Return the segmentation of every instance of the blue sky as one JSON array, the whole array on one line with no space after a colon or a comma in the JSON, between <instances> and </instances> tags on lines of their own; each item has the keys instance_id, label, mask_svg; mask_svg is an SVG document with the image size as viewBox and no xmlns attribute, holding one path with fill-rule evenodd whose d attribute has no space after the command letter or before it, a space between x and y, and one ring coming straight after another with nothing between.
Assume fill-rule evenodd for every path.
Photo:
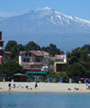
<instances>
[{"instance_id":1,"label":"blue sky","mask_svg":"<svg viewBox=\"0 0 90 108\"><path fill-rule=\"evenodd\" d=\"M62 13L72 16L76 16L81 18L90 20L90 0L0 0L0 16L8 16L16 14L19 14L25 12L29 10L33 10L31 9L36 10L38 8L42 8L47 7L55 9L58 11L60 11Z\"/></svg>"}]
</instances>

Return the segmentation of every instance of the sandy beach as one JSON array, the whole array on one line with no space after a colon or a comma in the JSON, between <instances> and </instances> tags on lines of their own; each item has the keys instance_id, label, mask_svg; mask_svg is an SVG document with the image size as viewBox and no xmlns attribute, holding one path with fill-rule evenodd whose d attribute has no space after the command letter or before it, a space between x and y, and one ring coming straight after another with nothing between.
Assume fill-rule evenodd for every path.
<instances>
[{"instance_id":1,"label":"sandy beach","mask_svg":"<svg viewBox=\"0 0 90 108\"><path fill-rule=\"evenodd\" d=\"M89 85L90 84L86 85L88 84L83 84L69 83L45 83L41 82L36 84L38 85L36 89L35 87L35 82L24 82L26 83L23 82L0 82L0 92L14 92L12 93L16 92L14 93L18 92L21 93L19 92L23 93L21 92L36 93L90 93L90 90L88 89L87 89ZM11 88L9 90L8 84L9 86L9 83L11 84Z\"/></svg>"}]
</instances>

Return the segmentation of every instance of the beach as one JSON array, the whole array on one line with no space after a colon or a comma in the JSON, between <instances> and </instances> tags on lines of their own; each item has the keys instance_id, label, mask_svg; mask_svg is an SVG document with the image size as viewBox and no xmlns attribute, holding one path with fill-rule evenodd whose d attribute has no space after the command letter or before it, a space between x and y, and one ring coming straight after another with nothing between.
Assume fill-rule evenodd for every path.
<instances>
[{"instance_id":1,"label":"beach","mask_svg":"<svg viewBox=\"0 0 90 108\"><path fill-rule=\"evenodd\" d=\"M0 92L4 93L2 92L9 92L16 93L20 92L18 93L22 92L20 93L24 92L27 93L25 92L30 93L90 93L90 90L88 89L87 89L89 85L90 84L84 84L70 83L45 83L43 82L37 83L37 87L35 89L35 82L0 82ZM10 88L9 89L9 84L11 84Z\"/></svg>"}]
</instances>

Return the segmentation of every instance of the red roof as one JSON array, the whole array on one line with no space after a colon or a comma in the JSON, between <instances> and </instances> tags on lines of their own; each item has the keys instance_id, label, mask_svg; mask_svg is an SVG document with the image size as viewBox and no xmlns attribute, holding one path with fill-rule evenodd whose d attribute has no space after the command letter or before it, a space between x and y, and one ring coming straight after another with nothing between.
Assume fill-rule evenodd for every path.
<instances>
[{"instance_id":1,"label":"red roof","mask_svg":"<svg viewBox=\"0 0 90 108\"><path fill-rule=\"evenodd\" d=\"M29 51L31 53L36 56L41 56L39 57L44 56L45 51L44 53L44 51L40 51L32 50L33 51ZM20 51L20 55L22 55L26 53L27 51Z\"/></svg>"},{"instance_id":2,"label":"red roof","mask_svg":"<svg viewBox=\"0 0 90 108\"><path fill-rule=\"evenodd\" d=\"M31 53L37 56L44 56L44 51L40 51L32 50Z\"/></svg>"},{"instance_id":3,"label":"red roof","mask_svg":"<svg viewBox=\"0 0 90 108\"><path fill-rule=\"evenodd\" d=\"M56 58L61 58L63 56L61 55L55 55Z\"/></svg>"}]
</instances>

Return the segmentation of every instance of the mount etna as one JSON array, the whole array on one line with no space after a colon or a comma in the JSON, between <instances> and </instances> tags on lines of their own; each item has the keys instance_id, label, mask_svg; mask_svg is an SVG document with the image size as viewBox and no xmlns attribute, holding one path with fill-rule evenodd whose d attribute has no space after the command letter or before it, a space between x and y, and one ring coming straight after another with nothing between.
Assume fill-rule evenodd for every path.
<instances>
[{"instance_id":1,"label":"mount etna","mask_svg":"<svg viewBox=\"0 0 90 108\"><path fill-rule=\"evenodd\" d=\"M56 44L58 48L59 48L65 51L69 51L77 47L79 47L85 44L89 44L90 42L90 21L88 20L81 19L77 17L74 17L63 14L53 9L48 8L44 8L42 9L32 10L22 14L9 17L0 17L0 31L4 32L3 33L3 38L5 41L6 42L10 40L15 40L20 43L25 44L30 41L33 41L42 46L45 46L50 44L51 43Z\"/></svg>"}]
</instances>

